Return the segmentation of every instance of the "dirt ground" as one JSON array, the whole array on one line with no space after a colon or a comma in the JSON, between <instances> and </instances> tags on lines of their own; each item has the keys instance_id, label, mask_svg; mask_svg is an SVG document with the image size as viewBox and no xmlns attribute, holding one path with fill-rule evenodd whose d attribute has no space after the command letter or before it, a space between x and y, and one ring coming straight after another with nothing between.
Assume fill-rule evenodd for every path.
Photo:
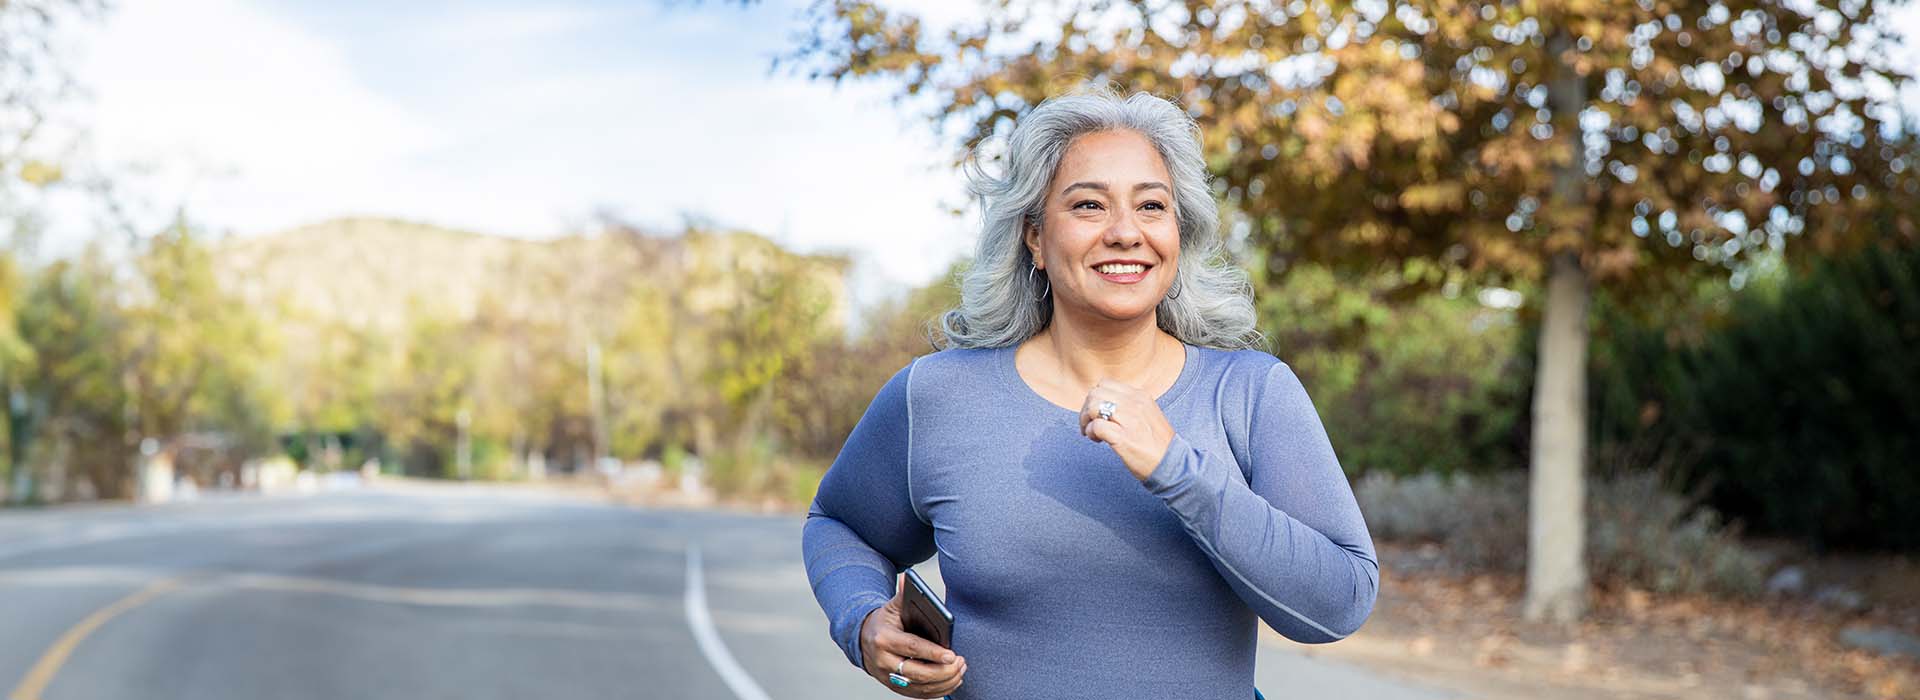
<instances>
[{"instance_id":1,"label":"dirt ground","mask_svg":"<svg viewBox=\"0 0 1920 700\"><path fill-rule=\"evenodd\" d=\"M1587 619L1570 627L1523 622L1520 615L1524 579L1517 575L1460 575L1444 572L1436 547L1381 544L1382 590L1372 618L1358 634L1332 645L1298 645L1301 652L1352 661L1392 676L1478 698L1726 698L1744 700L1815 698L1920 698L1920 662L1851 648L1838 641L1841 628L1862 623L1920 633L1920 615L1908 602L1912 586L1897 586L1882 575L1875 585L1889 590L1861 611L1848 611L1794 597L1731 602L1706 596L1655 595L1631 589L1595 591ZM1841 562L1815 572L1861 566L1856 562Z\"/></svg>"}]
</instances>

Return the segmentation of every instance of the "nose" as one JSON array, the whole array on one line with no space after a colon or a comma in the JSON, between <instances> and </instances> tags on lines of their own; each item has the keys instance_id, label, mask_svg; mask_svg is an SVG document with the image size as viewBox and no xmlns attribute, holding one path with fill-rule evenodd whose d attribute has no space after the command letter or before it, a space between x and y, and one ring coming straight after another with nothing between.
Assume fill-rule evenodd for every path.
<instances>
[{"instance_id":1,"label":"nose","mask_svg":"<svg viewBox=\"0 0 1920 700\"><path fill-rule=\"evenodd\" d=\"M1131 248L1139 245L1145 240L1140 227L1134 219L1134 214L1128 213L1115 217L1113 222L1103 233L1102 239L1104 244L1114 247L1125 248Z\"/></svg>"}]
</instances>

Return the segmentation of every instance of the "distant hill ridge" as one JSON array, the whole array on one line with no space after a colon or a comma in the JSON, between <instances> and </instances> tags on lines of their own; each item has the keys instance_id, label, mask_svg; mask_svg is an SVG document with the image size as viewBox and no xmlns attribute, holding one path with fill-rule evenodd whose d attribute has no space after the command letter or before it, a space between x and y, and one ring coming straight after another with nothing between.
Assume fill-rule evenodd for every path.
<instances>
[{"instance_id":1,"label":"distant hill ridge","mask_svg":"<svg viewBox=\"0 0 1920 700\"><path fill-rule=\"evenodd\" d=\"M270 234L226 239L213 245L214 264L224 286L272 320L299 325L338 325L385 333L403 333L418 314L455 321L472 320L486 302L502 306L514 317L580 314L584 307L607 301L606 293L631 293L634 281L693 270L749 271L768 254L787 254L766 238L745 232L704 236L692 245L688 237L593 233L533 240L491 235L396 219L359 217L334 219ZM833 281L840 309L845 310L844 257L801 255L819 266L821 276ZM709 294L731 286L723 279L705 279L701 284Z\"/></svg>"},{"instance_id":2,"label":"distant hill ridge","mask_svg":"<svg viewBox=\"0 0 1920 700\"><path fill-rule=\"evenodd\" d=\"M435 312L470 319L484 291L497 282L505 265L514 258L543 256L548 243L499 237L398 220L350 218L322 222L267 235L233 238L218 244L214 256L225 283L246 302L271 315L284 311L313 320L336 321L355 327L397 331L408 321L410 303L416 300Z\"/></svg>"}]
</instances>

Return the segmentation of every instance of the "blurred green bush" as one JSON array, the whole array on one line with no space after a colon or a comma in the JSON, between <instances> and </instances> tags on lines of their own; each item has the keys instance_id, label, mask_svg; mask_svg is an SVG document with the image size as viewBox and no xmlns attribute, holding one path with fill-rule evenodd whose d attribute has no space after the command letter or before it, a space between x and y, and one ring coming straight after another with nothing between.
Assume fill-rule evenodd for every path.
<instances>
[{"instance_id":1,"label":"blurred green bush","mask_svg":"<svg viewBox=\"0 0 1920 700\"><path fill-rule=\"evenodd\" d=\"M1920 510L1909 505L1920 493L1920 298L1920 250L1872 248L1855 255L1815 261L1802 271L1774 270L1736 293L1705 284L1686 305L1650 314L1631 314L1600 294L1596 300L1591 416L1596 444L1657 439L1688 455L1676 464L1681 487L1701 491L1718 511L1745 521L1750 530L1800 537L1819 547L1911 549L1920 545Z\"/></svg>"},{"instance_id":2,"label":"blurred green bush","mask_svg":"<svg viewBox=\"0 0 1920 700\"><path fill-rule=\"evenodd\" d=\"M1271 353L1289 364L1301 378L1320 414L1342 464L1351 477L1379 470L1395 474L1523 469L1532 364L1528 337L1515 310L1482 304L1477 294L1453 287L1400 300L1407 278L1399 272L1361 278L1341 276L1320 265L1301 264L1260 287L1256 295L1262 331L1269 336Z\"/></svg>"}]
</instances>

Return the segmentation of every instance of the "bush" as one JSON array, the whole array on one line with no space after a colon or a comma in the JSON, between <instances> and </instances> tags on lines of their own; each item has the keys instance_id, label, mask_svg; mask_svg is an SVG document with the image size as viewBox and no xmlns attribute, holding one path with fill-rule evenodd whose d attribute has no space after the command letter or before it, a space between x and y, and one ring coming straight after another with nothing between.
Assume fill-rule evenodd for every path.
<instances>
[{"instance_id":1,"label":"bush","mask_svg":"<svg viewBox=\"0 0 1920 700\"><path fill-rule=\"evenodd\" d=\"M1686 489L1703 489L1717 510L1744 521L1751 530L1802 537L1816 546L1920 548L1920 510L1907 505L1920 496L1920 473L1914 457L1920 450L1920 331L1920 250L1872 250L1850 257L1816 262L1806 271L1753 285L1737 293L1705 291L1685 307L1644 319L1631 317L1603 295L1596 297L1592 433L1601 444L1654 437L1696 443L1698 454L1677 473Z\"/></svg>"},{"instance_id":2,"label":"bush","mask_svg":"<svg viewBox=\"0 0 1920 700\"><path fill-rule=\"evenodd\" d=\"M1524 569L1527 538L1527 484L1525 472L1507 472L1481 475L1426 472L1403 477L1384 472L1370 472L1355 485L1355 494L1372 536L1384 540L1440 543L1454 563L1473 570L1517 571Z\"/></svg>"},{"instance_id":3,"label":"bush","mask_svg":"<svg viewBox=\"0 0 1920 700\"><path fill-rule=\"evenodd\" d=\"M704 477L707 485L724 498L751 498L780 490L774 473L781 464L773 440L763 435L745 435L724 445L711 455L703 455Z\"/></svg>"},{"instance_id":4,"label":"bush","mask_svg":"<svg viewBox=\"0 0 1920 700\"><path fill-rule=\"evenodd\" d=\"M1297 265L1281 278L1263 284L1257 294L1261 329L1271 338L1271 352L1294 368L1310 393L1342 463L1351 476L1380 470L1402 475L1426 471L1496 471L1524 466L1531 369L1530 345L1514 311L1481 305L1471 290L1423 294L1405 300L1405 275L1395 273L1366 277L1341 276L1319 265Z\"/></svg>"},{"instance_id":5,"label":"bush","mask_svg":"<svg viewBox=\"0 0 1920 700\"><path fill-rule=\"evenodd\" d=\"M1587 551L1590 573L1594 580L1631 582L1640 587L1659 592L1708 592L1747 595L1758 593L1762 589L1766 558L1739 545L1737 527L1724 527L1719 515L1709 507L1689 508L1687 501L1662 488L1659 474L1638 472L1595 483L1596 489L1589 498Z\"/></svg>"},{"instance_id":6,"label":"bush","mask_svg":"<svg viewBox=\"0 0 1920 700\"><path fill-rule=\"evenodd\" d=\"M1662 592L1705 592L1746 595L1759 591L1767 560L1739 544L1736 531L1722 527L1718 514L1662 487L1661 477L1643 470L1612 479L1588 480L1587 561L1593 581L1629 585ZM1456 565L1472 571L1523 572L1526 562L1528 485L1523 471L1482 475L1426 473L1405 477L1376 472L1360 479L1354 490L1372 535L1382 540L1436 542Z\"/></svg>"},{"instance_id":7,"label":"bush","mask_svg":"<svg viewBox=\"0 0 1920 700\"><path fill-rule=\"evenodd\" d=\"M706 483L721 498L754 501L772 499L793 507L806 508L810 503L829 463L821 460L794 456L782 451L775 439L761 435L743 437L725 445L704 463Z\"/></svg>"}]
</instances>

